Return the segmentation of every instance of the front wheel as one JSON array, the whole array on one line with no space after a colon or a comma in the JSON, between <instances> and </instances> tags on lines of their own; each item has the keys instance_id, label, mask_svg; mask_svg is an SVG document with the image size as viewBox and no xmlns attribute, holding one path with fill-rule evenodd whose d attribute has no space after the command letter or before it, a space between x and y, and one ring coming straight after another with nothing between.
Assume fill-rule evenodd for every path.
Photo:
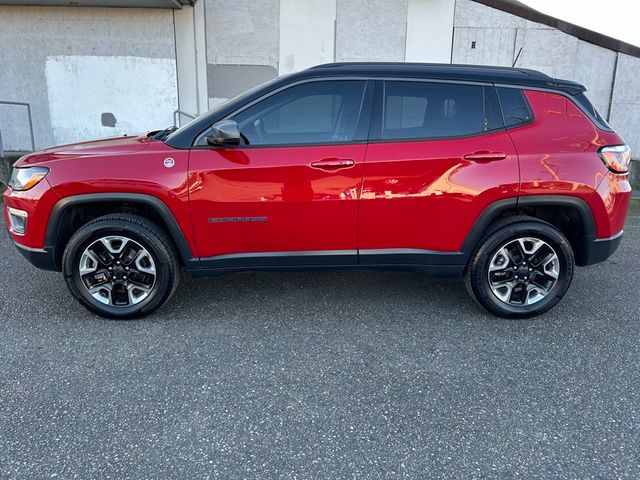
<instances>
[{"instance_id":1,"label":"front wheel","mask_svg":"<svg viewBox=\"0 0 640 480\"><path fill-rule=\"evenodd\" d=\"M518 318L530 317L546 312L559 302L566 292L572 280L574 268L574 257L570 244L562 233L550 224L528 217L514 217L499 224L481 244L472 258L465 273L465 282L468 290L482 306L493 313L503 317Z\"/></svg>"},{"instance_id":2,"label":"front wheel","mask_svg":"<svg viewBox=\"0 0 640 480\"><path fill-rule=\"evenodd\" d=\"M98 218L81 227L69 240L63 256L63 272L70 291L81 304L92 311L109 318L131 318L145 316L162 306L174 292L179 280L179 263L171 242L157 226L139 216L123 214L114 214Z\"/></svg>"}]
</instances>

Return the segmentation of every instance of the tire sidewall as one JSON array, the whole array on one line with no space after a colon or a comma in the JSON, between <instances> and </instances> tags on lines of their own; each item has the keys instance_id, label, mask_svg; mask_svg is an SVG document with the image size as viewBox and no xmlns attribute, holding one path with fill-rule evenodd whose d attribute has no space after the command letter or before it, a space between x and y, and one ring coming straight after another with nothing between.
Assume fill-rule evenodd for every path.
<instances>
[{"instance_id":1,"label":"tire sidewall","mask_svg":"<svg viewBox=\"0 0 640 480\"><path fill-rule=\"evenodd\" d=\"M170 286L172 273L169 263L162 253L163 249L160 243L142 228L126 222L117 220L105 220L105 221L81 228L72 238L66 247L63 258L63 273L68 286L75 297L87 308L103 316L111 318L133 318L145 315L159 307L164 301L171 290ZM86 248L97 240L108 235L115 235L127 237L137 242L149 252L156 266L156 282L149 296L138 304L125 307L119 307L103 304L91 296L80 278L79 265L80 259Z\"/></svg>"},{"instance_id":2,"label":"tire sidewall","mask_svg":"<svg viewBox=\"0 0 640 480\"><path fill-rule=\"evenodd\" d=\"M573 252L565 237L557 230L549 224L533 221L524 221L508 225L490 235L481 246L476 255L473 267L471 282L474 293L482 305L493 313L505 317L518 318L534 316L546 312L556 304L564 295L569 287L573 277L574 263ZM513 306L505 303L496 297L489 286L488 271L491 260L497 251L505 244L520 237L532 237L545 241L556 251L560 264L560 273L556 283L552 288L551 293L541 300L531 305Z\"/></svg>"}]
</instances>

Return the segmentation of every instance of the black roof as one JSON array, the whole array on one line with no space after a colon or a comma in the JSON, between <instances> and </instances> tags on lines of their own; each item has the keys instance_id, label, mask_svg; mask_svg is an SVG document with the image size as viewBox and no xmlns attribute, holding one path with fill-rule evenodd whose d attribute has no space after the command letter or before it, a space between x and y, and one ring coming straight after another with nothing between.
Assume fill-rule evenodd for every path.
<instances>
[{"instance_id":1,"label":"black roof","mask_svg":"<svg viewBox=\"0 0 640 480\"><path fill-rule=\"evenodd\" d=\"M343 63L332 63L315 66L292 75L288 78L296 77L305 78L330 75L337 76L397 77L408 77L479 82L511 84L547 88L559 88L564 90L571 85L577 87L584 91L584 87L577 83L555 79L541 72L531 69L496 66L456 64L426 63L373 62L348 62Z\"/></svg>"},{"instance_id":2,"label":"black roof","mask_svg":"<svg viewBox=\"0 0 640 480\"><path fill-rule=\"evenodd\" d=\"M586 91L585 87L577 82L555 79L535 70L495 66L444 64L362 62L336 63L319 65L272 80L221 106L203 115L167 137L166 143L176 148L190 148L194 138L215 122L232 113L242 106L264 95L269 92L296 81L317 78L331 77L400 78L412 78L491 83L562 90L574 94Z\"/></svg>"}]
</instances>

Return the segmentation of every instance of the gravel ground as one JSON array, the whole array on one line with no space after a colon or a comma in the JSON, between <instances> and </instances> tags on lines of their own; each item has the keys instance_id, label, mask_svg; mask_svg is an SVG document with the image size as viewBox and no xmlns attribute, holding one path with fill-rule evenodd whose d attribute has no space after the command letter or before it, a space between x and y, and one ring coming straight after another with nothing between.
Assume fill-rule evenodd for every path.
<instances>
[{"instance_id":1,"label":"gravel ground","mask_svg":"<svg viewBox=\"0 0 640 480\"><path fill-rule=\"evenodd\" d=\"M36 271L16 252L3 229L0 235L0 435L0 477L29 479L46 478L369 478L392 477L429 478L640 478L640 275L640 219L630 219L621 249L606 263L578 270L565 300L547 315L528 321L505 321L486 314L468 298L460 280L430 279L413 273L244 273L208 280L185 280L171 303L151 318L141 321L107 321L86 312L72 300L59 274Z\"/></svg>"}]
</instances>

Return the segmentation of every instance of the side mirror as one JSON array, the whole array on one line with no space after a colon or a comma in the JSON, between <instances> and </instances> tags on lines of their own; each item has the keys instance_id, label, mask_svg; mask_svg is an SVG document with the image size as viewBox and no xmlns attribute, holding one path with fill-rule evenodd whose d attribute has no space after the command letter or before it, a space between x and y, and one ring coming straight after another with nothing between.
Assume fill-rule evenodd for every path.
<instances>
[{"instance_id":1,"label":"side mirror","mask_svg":"<svg viewBox=\"0 0 640 480\"><path fill-rule=\"evenodd\" d=\"M236 146L241 144L242 140L238 124L234 120L230 120L222 120L214 123L211 129L211 133L206 138L206 142L212 146Z\"/></svg>"}]
</instances>

